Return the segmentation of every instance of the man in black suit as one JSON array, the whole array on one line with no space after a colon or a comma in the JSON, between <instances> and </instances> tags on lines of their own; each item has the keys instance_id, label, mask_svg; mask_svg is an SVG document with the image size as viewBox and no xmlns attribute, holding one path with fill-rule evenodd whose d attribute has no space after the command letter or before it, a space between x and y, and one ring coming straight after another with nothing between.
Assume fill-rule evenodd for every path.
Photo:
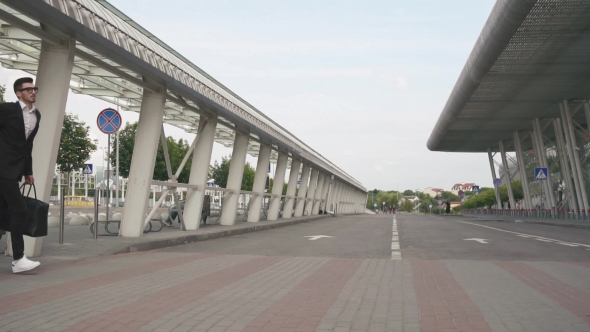
<instances>
[{"instance_id":1,"label":"man in black suit","mask_svg":"<svg viewBox=\"0 0 590 332\"><path fill-rule=\"evenodd\" d=\"M26 77L15 80L14 91L18 98L16 103L0 103L0 212L0 217L4 222L9 221L14 262L12 264L13 273L25 272L38 267L41 263L28 260L24 254L23 228L27 212L26 206L19 188L19 181L24 177L25 184L33 184L34 180L32 168L32 157L33 141L38 130L41 117L40 113L34 105L38 88L34 86L32 78Z\"/></svg>"}]
</instances>

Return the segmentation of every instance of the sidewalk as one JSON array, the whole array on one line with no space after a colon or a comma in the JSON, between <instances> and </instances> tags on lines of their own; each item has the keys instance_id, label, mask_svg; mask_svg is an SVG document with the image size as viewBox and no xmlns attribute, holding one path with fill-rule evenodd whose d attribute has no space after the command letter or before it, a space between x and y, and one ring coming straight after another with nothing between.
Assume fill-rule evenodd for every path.
<instances>
[{"instance_id":1,"label":"sidewalk","mask_svg":"<svg viewBox=\"0 0 590 332\"><path fill-rule=\"evenodd\" d=\"M281 219L274 221L262 221L257 223L237 222L235 226L208 225L201 225L197 231L180 231L178 223L174 222L174 228L165 227L159 232L149 232L138 238L129 238L114 236L100 236L95 241L88 226L72 226L66 225L64 231L64 245L59 245L59 228L49 228L48 236L44 238L41 256L39 260L45 265L78 260L93 257L141 251L147 251L189 243L265 230L323 219L332 217L330 215L314 215L297 218ZM6 235L0 241L0 253L6 246ZM99 228L99 235L106 234L104 230L104 223L100 223ZM113 232L117 227L111 224L110 228Z\"/></svg>"},{"instance_id":2,"label":"sidewalk","mask_svg":"<svg viewBox=\"0 0 590 332\"><path fill-rule=\"evenodd\" d=\"M583 229L590 229L590 221L586 220L560 219L534 218L521 217L507 216L485 215L477 215L465 214L461 216L466 218L470 218L476 221L496 221L500 222L523 223L529 223L553 226L572 228Z\"/></svg>"}]
</instances>

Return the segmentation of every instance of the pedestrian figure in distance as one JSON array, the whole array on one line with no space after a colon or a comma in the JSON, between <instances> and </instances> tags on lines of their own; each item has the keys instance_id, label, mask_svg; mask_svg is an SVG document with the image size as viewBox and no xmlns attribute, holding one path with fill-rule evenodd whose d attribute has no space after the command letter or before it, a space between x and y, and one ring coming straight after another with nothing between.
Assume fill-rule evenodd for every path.
<instances>
[{"instance_id":1,"label":"pedestrian figure in distance","mask_svg":"<svg viewBox=\"0 0 590 332\"><path fill-rule=\"evenodd\" d=\"M33 79L28 77L17 79L13 86L18 102L0 104L0 214L3 218L2 222L8 225L6 230L10 231L13 255L12 269L14 273L29 271L39 266L39 262L29 260L24 254L24 242L23 233L27 211L25 201L19 189L19 181L24 178L24 184L34 185L32 158L33 141L38 131L41 115L34 105L38 89L33 83Z\"/></svg>"},{"instance_id":2,"label":"pedestrian figure in distance","mask_svg":"<svg viewBox=\"0 0 590 332\"><path fill-rule=\"evenodd\" d=\"M450 214L451 210L450 203L450 201L447 201L446 204L446 214Z\"/></svg>"}]
</instances>

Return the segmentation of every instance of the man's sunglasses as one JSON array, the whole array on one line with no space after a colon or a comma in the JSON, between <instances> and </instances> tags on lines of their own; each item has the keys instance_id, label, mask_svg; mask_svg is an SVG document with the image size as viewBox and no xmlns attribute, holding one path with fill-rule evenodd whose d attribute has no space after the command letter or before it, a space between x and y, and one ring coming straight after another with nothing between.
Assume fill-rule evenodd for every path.
<instances>
[{"instance_id":1,"label":"man's sunglasses","mask_svg":"<svg viewBox=\"0 0 590 332\"><path fill-rule=\"evenodd\" d=\"M27 87L29 88L24 88L16 91L22 92L23 91L28 91L26 92L31 93L33 92L37 93L39 89L38 87Z\"/></svg>"}]
</instances>

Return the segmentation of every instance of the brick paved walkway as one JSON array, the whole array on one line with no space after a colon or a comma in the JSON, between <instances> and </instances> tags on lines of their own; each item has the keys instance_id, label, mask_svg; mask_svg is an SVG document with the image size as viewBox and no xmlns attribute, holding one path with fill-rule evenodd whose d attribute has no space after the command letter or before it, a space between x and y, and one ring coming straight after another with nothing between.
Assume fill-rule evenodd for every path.
<instances>
[{"instance_id":1,"label":"brick paved walkway","mask_svg":"<svg viewBox=\"0 0 590 332\"><path fill-rule=\"evenodd\" d=\"M141 252L59 264L25 275L13 275L2 269L0 277L0 331L312 331L590 331L590 269L586 263L566 262L503 262L410 260L199 254L156 252Z\"/></svg>"}]
</instances>

